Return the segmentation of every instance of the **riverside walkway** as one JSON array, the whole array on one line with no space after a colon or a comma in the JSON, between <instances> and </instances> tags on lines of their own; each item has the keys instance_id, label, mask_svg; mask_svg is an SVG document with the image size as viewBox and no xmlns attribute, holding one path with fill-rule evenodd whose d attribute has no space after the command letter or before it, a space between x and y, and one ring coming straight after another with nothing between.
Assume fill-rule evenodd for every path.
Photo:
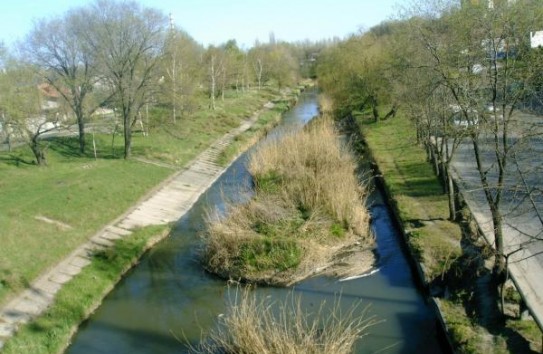
<instances>
[{"instance_id":1,"label":"riverside walkway","mask_svg":"<svg viewBox=\"0 0 543 354\"><path fill-rule=\"evenodd\" d=\"M0 351L7 339L15 334L18 327L30 321L41 314L53 303L55 295L65 283L69 281L91 262L92 254L97 250L112 246L114 241L130 235L135 228L152 225L159 225L177 221L189 210L198 199L220 176L227 168L214 163L218 156L238 135L247 130L253 125L264 110L274 106L269 101L262 109L255 113L238 127L232 130L217 140L207 149L190 162L186 167L163 182L123 215L106 226L54 267L39 277L23 292L0 309Z\"/></svg>"},{"instance_id":2,"label":"riverside walkway","mask_svg":"<svg viewBox=\"0 0 543 354\"><path fill-rule=\"evenodd\" d=\"M543 332L543 248L542 225L537 213L526 194L520 187L519 177L513 169L508 172L502 206L502 211L504 215L504 232L505 254L510 254L509 261L509 273L511 278L529 310L539 327ZM452 174L478 226L489 245L494 246L494 237L493 226L490 211L475 164L472 146L468 143L463 143L456 154L453 163ZM543 152L543 145L532 145L538 152L526 151L518 156L520 163L530 166L541 166L543 162L540 160ZM524 180L535 190L543 190L543 182L537 172ZM538 209L543 211L543 200L538 196L532 198ZM492 150L488 149L482 153L493 154Z\"/></svg>"}]
</instances>

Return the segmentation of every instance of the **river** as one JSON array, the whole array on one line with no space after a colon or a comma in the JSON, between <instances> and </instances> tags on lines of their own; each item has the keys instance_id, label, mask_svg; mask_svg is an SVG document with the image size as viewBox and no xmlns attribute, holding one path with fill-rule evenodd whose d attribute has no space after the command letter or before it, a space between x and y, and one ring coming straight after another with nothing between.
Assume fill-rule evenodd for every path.
<instances>
[{"instance_id":1,"label":"river","mask_svg":"<svg viewBox=\"0 0 543 354\"><path fill-rule=\"evenodd\" d=\"M213 208L224 211L225 199L236 202L244 201L251 196L251 178L245 167L250 151L236 160L184 217L179 220L169 238L160 243L144 256L139 264L117 285L94 314L80 328L67 352L71 354L116 353L188 353L187 343L197 344L203 333L214 326L219 315L225 312L227 301L232 295L224 281L204 272L198 262L199 234L203 229L205 212ZM379 191L374 190L367 202L372 214L372 226L376 236L379 259L378 271L368 276L347 281L326 277L317 277L306 280L289 289L260 287L255 290L258 296L269 296L274 299L281 299L291 295L300 296L303 308L315 310L324 301L331 306L338 300L344 308L360 301L362 307L369 306L369 314L382 321L369 329L369 334L358 341L355 353L439 353L443 351L438 339L435 316L417 288L410 267L400 243L400 236ZM298 128L318 113L316 91L310 90L302 95L297 105L286 114L282 122L266 139L271 139Z\"/></svg>"}]
</instances>

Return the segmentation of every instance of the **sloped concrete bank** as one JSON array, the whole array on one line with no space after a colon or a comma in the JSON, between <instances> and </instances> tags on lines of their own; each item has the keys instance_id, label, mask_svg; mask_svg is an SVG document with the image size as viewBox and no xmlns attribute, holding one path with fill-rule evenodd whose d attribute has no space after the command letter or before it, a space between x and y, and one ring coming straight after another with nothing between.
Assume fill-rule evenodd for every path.
<instances>
[{"instance_id":1,"label":"sloped concrete bank","mask_svg":"<svg viewBox=\"0 0 543 354\"><path fill-rule=\"evenodd\" d=\"M221 152L234 142L235 138L248 130L255 124L262 113L274 107L273 102L268 102L263 108L256 112L239 126L226 134L201 153L182 170L174 174L154 188L134 206L121 216L106 226L54 267L43 274L30 284L29 288L16 297L0 310L0 351L6 341L14 335L20 327L29 323L44 313L54 302L55 296L63 286L71 280L90 264L95 253L112 247L115 241L128 237L138 228L153 225L167 225L179 220L193 205L198 199L250 145L240 146L238 152L230 159L230 163L225 166L220 165L216 162ZM142 250L140 256L157 243L168 236L170 232L163 232L153 236ZM100 305L100 301L114 288L115 282L100 296L99 301L86 311L87 317ZM117 281L133 266L137 264L136 259L119 274ZM288 98L287 108L292 107L297 99L297 94ZM75 333L77 326L72 329L71 334Z\"/></svg>"}]
</instances>

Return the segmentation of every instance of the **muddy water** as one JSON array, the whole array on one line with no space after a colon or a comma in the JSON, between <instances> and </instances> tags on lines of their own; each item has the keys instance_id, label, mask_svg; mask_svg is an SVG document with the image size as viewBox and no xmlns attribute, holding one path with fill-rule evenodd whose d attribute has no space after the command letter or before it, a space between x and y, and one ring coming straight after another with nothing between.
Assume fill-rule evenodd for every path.
<instances>
[{"instance_id":1,"label":"muddy water","mask_svg":"<svg viewBox=\"0 0 543 354\"><path fill-rule=\"evenodd\" d=\"M200 199L197 203L177 224L171 237L158 245L142 259L141 263L122 280L97 311L80 329L67 353L73 354L106 353L188 353L187 343L197 344L203 332L215 326L218 315L225 312L228 299L232 297L224 281L204 272L198 263L197 255L199 244L197 235L204 228L204 216L210 208L224 209L224 200L242 201L251 196L251 181L245 167L248 155L242 155ZM369 305L369 314L383 321L369 329L370 333L357 343L356 353L442 353L436 333L435 318L415 285L406 257L400 246L398 234L380 194L376 190L369 200L378 247L379 259L378 271L366 277L345 281L324 277L317 277L301 282L292 289L260 288L256 290L258 296L269 296L273 299L281 299L293 294L301 297L302 307L314 312L324 300L331 307L335 301L340 301L341 307L348 308L351 304L361 302L360 312L365 305ZM298 128L317 114L316 92L306 92L300 101L286 116L281 126L270 134L268 140Z\"/></svg>"}]
</instances>

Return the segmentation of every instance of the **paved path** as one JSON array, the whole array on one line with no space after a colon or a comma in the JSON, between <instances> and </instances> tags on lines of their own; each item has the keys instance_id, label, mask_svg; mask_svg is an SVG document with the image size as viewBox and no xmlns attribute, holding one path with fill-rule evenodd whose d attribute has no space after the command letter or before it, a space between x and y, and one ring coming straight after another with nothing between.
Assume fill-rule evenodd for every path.
<instances>
[{"instance_id":1,"label":"paved path","mask_svg":"<svg viewBox=\"0 0 543 354\"><path fill-rule=\"evenodd\" d=\"M30 287L0 310L0 349L8 338L14 334L19 326L28 322L45 311L53 301L55 295L63 285L80 272L82 268L89 264L91 255L96 250L112 246L114 241L131 234L135 228L144 226L165 224L176 221L184 215L200 197L226 169L215 163L219 153L233 141L234 137L250 128L254 123L262 111L258 111L250 118L215 142L206 150L189 163L185 169L175 174L148 195L134 207L90 238L88 242L80 246L65 259L33 282Z\"/></svg>"},{"instance_id":2,"label":"paved path","mask_svg":"<svg viewBox=\"0 0 543 354\"><path fill-rule=\"evenodd\" d=\"M510 276L521 294L539 327L543 329L543 252L542 225L519 183L519 176L511 162L508 167L504 197L502 201L502 211L504 215L504 230L505 252L509 253L516 252L510 257L509 266ZM465 143L460 146L453 163L453 175L483 235L490 245L494 245L494 235L490 212L475 165L471 144ZM530 150L519 152L518 156L520 164L532 166L533 170L526 180L532 188L543 190L543 181L539 172L543 163L541 158L543 151L543 144L533 144ZM489 149L484 149L485 161L491 161L493 152ZM543 201L540 194L535 200L539 208L543 211ZM491 170L489 177L492 183L496 178Z\"/></svg>"}]
</instances>

